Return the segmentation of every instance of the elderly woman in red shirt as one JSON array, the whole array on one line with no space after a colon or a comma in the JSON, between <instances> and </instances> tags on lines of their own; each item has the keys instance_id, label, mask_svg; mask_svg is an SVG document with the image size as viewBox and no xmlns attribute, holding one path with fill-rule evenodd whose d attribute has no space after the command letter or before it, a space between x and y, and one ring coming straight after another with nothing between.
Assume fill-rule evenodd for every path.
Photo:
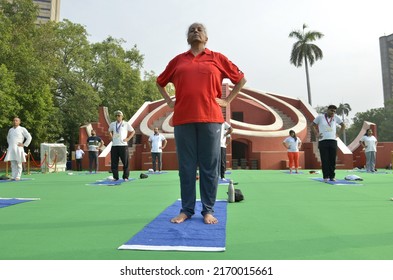
<instances>
[{"instance_id":1,"label":"elderly woman in red shirt","mask_svg":"<svg viewBox=\"0 0 393 280\"><path fill-rule=\"evenodd\" d=\"M220 53L214 52L205 47L208 38L205 26L200 23L194 23L188 28L187 39L190 49L186 52L178 55L170 61L166 68L157 79L158 89L169 106L174 109L173 121L179 168L182 208L179 215L170 220L174 223L181 223L194 215L196 196L196 173L199 166L200 184L200 194L202 205L202 213L205 224L215 224L219 221L214 217L214 206L216 199L219 173L220 155L220 145L221 125L224 121L221 107L225 107L234 99L246 82L244 75L230 60ZM226 98L222 98L222 81L226 78L230 79L234 86L231 92ZM165 88L168 83L173 83L176 90L175 100L171 99Z\"/></svg>"}]
</instances>

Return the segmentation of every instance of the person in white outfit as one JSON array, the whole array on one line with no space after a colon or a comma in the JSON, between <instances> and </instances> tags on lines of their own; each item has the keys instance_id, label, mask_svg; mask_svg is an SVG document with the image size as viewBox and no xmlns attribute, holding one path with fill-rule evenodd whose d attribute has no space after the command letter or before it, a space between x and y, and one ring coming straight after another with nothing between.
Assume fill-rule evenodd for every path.
<instances>
[{"instance_id":1,"label":"person in white outfit","mask_svg":"<svg viewBox=\"0 0 393 280\"><path fill-rule=\"evenodd\" d=\"M373 133L371 129L367 129L366 134L361 138L360 143L363 147L365 152L366 160L366 168L367 172L375 172L376 153L377 151L377 140L375 136L373 136Z\"/></svg>"},{"instance_id":2,"label":"person in white outfit","mask_svg":"<svg viewBox=\"0 0 393 280\"><path fill-rule=\"evenodd\" d=\"M160 172L162 169L162 150L166 147L167 143L167 141L164 135L160 134L159 131L158 127L154 127L154 134L149 137L148 142L151 149L152 163L153 171L156 172L156 161L158 161L158 171Z\"/></svg>"},{"instance_id":3,"label":"person in white outfit","mask_svg":"<svg viewBox=\"0 0 393 280\"><path fill-rule=\"evenodd\" d=\"M295 168L295 172L298 173L299 163L299 149L302 143L300 139L296 134L294 130L290 130L289 132L289 136L283 140L283 146L287 149L287 153L289 162L289 168L291 174L293 166Z\"/></svg>"},{"instance_id":4,"label":"person in white outfit","mask_svg":"<svg viewBox=\"0 0 393 280\"><path fill-rule=\"evenodd\" d=\"M313 122L311 127L312 127L314 134L318 140L318 148L320 153L322 170L324 182L331 181L336 181L335 174L336 165L337 149L337 139L340 134L342 134L345 129L345 125L343 121L336 114L337 107L334 105L329 105L325 114L321 114L316 117ZM339 131L337 131L337 125L341 126L340 127Z\"/></svg>"},{"instance_id":5,"label":"person in white outfit","mask_svg":"<svg viewBox=\"0 0 393 280\"><path fill-rule=\"evenodd\" d=\"M222 122L221 133L221 159L220 172L221 180L224 181L230 181L226 179L225 180L226 164L226 150L227 146L230 141L230 135L233 131L233 129L230 125L229 123L225 122L223 124Z\"/></svg>"},{"instance_id":6,"label":"person in white outfit","mask_svg":"<svg viewBox=\"0 0 393 280\"><path fill-rule=\"evenodd\" d=\"M123 164L123 177L124 181L128 181L129 177L129 156L128 143L132 138L134 136L135 132L134 128L127 122L123 120L123 114L120 110L115 111L116 121L111 123L108 130L110 135L112 139L111 158L111 167L113 178L115 181L119 180L119 157Z\"/></svg>"},{"instance_id":7,"label":"person in white outfit","mask_svg":"<svg viewBox=\"0 0 393 280\"><path fill-rule=\"evenodd\" d=\"M21 121L19 117L14 117L13 122L13 127L9 129L7 137L8 147L7 153L4 161L11 161L12 179L15 180L20 180L22 172L22 163L26 162L26 158L25 154L24 147L28 147L31 142L32 138L31 134L24 127L20 126Z\"/></svg>"},{"instance_id":8,"label":"person in white outfit","mask_svg":"<svg viewBox=\"0 0 393 280\"><path fill-rule=\"evenodd\" d=\"M82 160L85 153L84 152L81 148L80 145L78 145L76 150L75 151L76 167L77 171L82 171Z\"/></svg>"}]
</instances>

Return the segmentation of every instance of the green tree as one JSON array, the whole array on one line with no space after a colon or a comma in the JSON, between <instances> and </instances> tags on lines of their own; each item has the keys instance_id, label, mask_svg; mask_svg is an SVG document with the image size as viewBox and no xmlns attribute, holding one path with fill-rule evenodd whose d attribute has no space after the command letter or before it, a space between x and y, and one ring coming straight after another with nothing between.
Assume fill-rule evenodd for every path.
<instances>
[{"instance_id":1,"label":"green tree","mask_svg":"<svg viewBox=\"0 0 393 280\"><path fill-rule=\"evenodd\" d=\"M35 24L38 13L37 5L30 0L0 0L0 111L0 125L10 127L12 116L17 115L21 117L23 123L33 135L32 146L37 147L43 142L53 142L61 137L65 138L72 151L79 139L78 134L81 125L98 120L98 105L107 106L111 112L120 108L128 118L136 112L145 100L154 100L161 97L156 88L154 72L146 73L143 82L140 74L143 64L143 56L135 46L128 51L121 46L124 41L110 37L100 43L90 44L87 39L87 32L84 27L67 20L58 23L50 22L39 25ZM0 130L0 145L3 146L8 129Z\"/></svg>"},{"instance_id":2,"label":"green tree","mask_svg":"<svg viewBox=\"0 0 393 280\"><path fill-rule=\"evenodd\" d=\"M156 85L156 81L157 77L153 71L149 72L145 72L143 82L142 80L143 86L143 100L146 101L153 101L157 100L162 99L162 96L158 90L157 86Z\"/></svg>"},{"instance_id":3,"label":"green tree","mask_svg":"<svg viewBox=\"0 0 393 280\"><path fill-rule=\"evenodd\" d=\"M0 112L1 112L0 117L0 128L7 127L7 128L11 126L11 121L10 117L14 114L19 111L19 104L15 98L14 93L18 91L18 87L14 81L14 74L9 72L4 64L0 66Z\"/></svg>"},{"instance_id":4,"label":"green tree","mask_svg":"<svg viewBox=\"0 0 393 280\"><path fill-rule=\"evenodd\" d=\"M365 112L360 112L355 114L351 127L348 129L347 134L349 141L347 142L352 142L356 137L361 129L364 121L375 123L377 125L378 133L377 137L379 142L386 142L393 141L393 137L391 132L393 129L393 122L392 124L393 116L393 99L385 103L385 107L372 109Z\"/></svg>"},{"instance_id":5,"label":"green tree","mask_svg":"<svg viewBox=\"0 0 393 280\"><path fill-rule=\"evenodd\" d=\"M347 103L340 103L336 111L337 115L341 116L344 123L346 124L345 121L345 116L348 116L350 111L352 110L350 105ZM344 130L343 135L343 141L346 145L347 144L346 137L346 130Z\"/></svg>"},{"instance_id":6,"label":"green tree","mask_svg":"<svg viewBox=\"0 0 393 280\"><path fill-rule=\"evenodd\" d=\"M23 125L27 127L33 136L32 148L36 147L45 140L50 130L56 130L53 120L53 100L50 88L52 78L50 74L46 60L41 56L42 46L39 39L37 41L40 27L34 23L38 14L37 6L31 0L18 0L10 1L0 0L0 4L2 11L0 18L0 47L1 51L0 56L0 65L4 65L10 74L8 78L13 77L13 82L8 81L15 84L11 92L8 92L16 102L12 112L6 117L10 119L16 114L22 119Z\"/></svg>"},{"instance_id":7,"label":"green tree","mask_svg":"<svg viewBox=\"0 0 393 280\"><path fill-rule=\"evenodd\" d=\"M70 150L74 150L74 145L79 141L79 130L80 126L89 122L98 120L98 107L100 103L100 99L98 94L91 84L91 79L89 75L92 71L92 64L93 58L91 50L91 46L87 39L87 31L82 25L73 23L68 20L65 20L55 25L54 24L55 49L57 61L54 65L54 80L56 81L54 90L55 101L56 105L59 109L59 117L63 130L63 135L61 135L70 146Z\"/></svg>"},{"instance_id":8,"label":"green tree","mask_svg":"<svg viewBox=\"0 0 393 280\"><path fill-rule=\"evenodd\" d=\"M314 108L317 112L317 113L322 114L326 113L328 106L318 106Z\"/></svg>"},{"instance_id":9,"label":"green tree","mask_svg":"<svg viewBox=\"0 0 393 280\"><path fill-rule=\"evenodd\" d=\"M311 67L314 63L316 61L323 58L323 53L321 49L316 45L311 43L318 39L320 39L325 35L320 32L316 31L309 31L305 32L307 25L303 23L303 30L295 30L290 33L288 37L298 39L293 45L290 58L290 63L297 67L301 67L304 61L305 66L307 86L308 97L308 101L311 106L312 104L311 92L310 83L308 65L309 63Z\"/></svg>"},{"instance_id":10,"label":"green tree","mask_svg":"<svg viewBox=\"0 0 393 280\"><path fill-rule=\"evenodd\" d=\"M93 66L91 76L91 83L93 87L98 93L101 99L101 105L108 107L109 112L113 112L116 110L122 110L126 118L130 117L137 111L144 101L143 87L140 70L143 64L143 57L135 46L130 50L125 50L121 45L124 41L110 37L100 43L92 44Z\"/></svg>"},{"instance_id":11,"label":"green tree","mask_svg":"<svg viewBox=\"0 0 393 280\"><path fill-rule=\"evenodd\" d=\"M393 101L392 99L385 102L383 110L384 112L384 117L383 121L378 127L378 140L381 142L388 142L393 141L393 132L392 134L393 128Z\"/></svg>"}]
</instances>

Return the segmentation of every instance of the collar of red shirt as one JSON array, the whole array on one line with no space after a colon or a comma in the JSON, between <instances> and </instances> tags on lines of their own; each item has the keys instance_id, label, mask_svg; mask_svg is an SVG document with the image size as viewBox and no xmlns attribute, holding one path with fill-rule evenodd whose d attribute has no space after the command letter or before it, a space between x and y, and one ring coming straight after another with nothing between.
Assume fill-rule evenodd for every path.
<instances>
[{"instance_id":1,"label":"collar of red shirt","mask_svg":"<svg viewBox=\"0 0 393 280\"><path fill-rule=\"evenodd\" d=\"M206 50L202 51L207 54L211 54L211 50L210 50L207 48L204 49ZM191 51L191 49L189 50L185 53L186 55L191 54L193 55Z\"/></svg>"}]
</instances>

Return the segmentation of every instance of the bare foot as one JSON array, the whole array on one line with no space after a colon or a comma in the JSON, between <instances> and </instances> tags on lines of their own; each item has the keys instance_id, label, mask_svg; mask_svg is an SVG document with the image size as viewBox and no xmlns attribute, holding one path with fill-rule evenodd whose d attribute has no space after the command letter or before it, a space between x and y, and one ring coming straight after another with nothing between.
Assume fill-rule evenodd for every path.
<instances>
[{"instance_id":1,"label":"bare foot","mask_svg":"<svg viewBox=\"0 0 393 280\"><path fill-rule=\"evenodd\" d=\"M188 219L188 216L186 214L182 213L179 214L179 215L175 217L170 220L172 223L176 223L178 224L183 222Z\"/></svg>"},{"instance_id":2,"label":"bare foot","mask_svg":"<svg viewBox=\"0 0 393 280\"><path fill-rule=\"evenodd\" d=\"M211 214L207 214L205 215L204 216L204 223L207 224L217 224L218 222L217 218L216 218Z\"/></svg>"}]
</instances>

